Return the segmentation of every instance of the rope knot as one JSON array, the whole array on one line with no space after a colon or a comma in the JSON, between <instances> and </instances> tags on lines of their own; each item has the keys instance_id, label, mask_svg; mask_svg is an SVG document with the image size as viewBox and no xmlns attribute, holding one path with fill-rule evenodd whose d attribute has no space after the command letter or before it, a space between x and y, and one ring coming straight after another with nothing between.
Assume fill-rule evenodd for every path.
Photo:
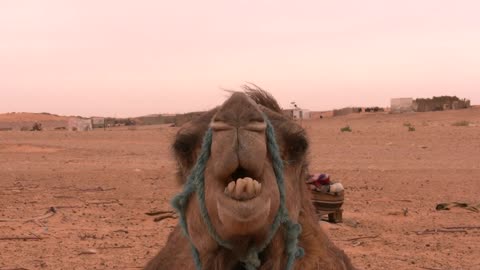
<instances>
[{"instance_id":1,"label":"rope knot","mask_svg":"<svg viewBox=\"0 0 480 270\"><path fill-rule=\"evenodd\" d=\"M296 258L299 259L305 256L305 251L302 247L298 247L297 245L297 249L295 255Z\"/></svg>"},{"instance_id":2,"label":"rope knot","mask_svg":"<svg viewBox=\"0 0 480 270\"><path fill-rule=\"evenodd\" d=\"M258 256L258 253L252 250L250 250L245 258L242 260L240 261L244 263L247 270L256 270L261 264L261 262Z\"/></svg>"}]
</instances>

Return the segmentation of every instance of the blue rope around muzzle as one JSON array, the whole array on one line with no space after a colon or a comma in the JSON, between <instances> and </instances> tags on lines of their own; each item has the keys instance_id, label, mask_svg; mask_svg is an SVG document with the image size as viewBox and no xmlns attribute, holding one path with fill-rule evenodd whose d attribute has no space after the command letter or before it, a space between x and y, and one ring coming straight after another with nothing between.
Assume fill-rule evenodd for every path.
<instances>
[{"instance_id":1,"label":"blue rope around muzzle","mask_svg":"<svg viewBox=\"0 0 480 270\"><path fill-rule=\"evenodd\" d=\"M247 253L246 257L241 260L247 270L256 270L262 265L258 255L269 245L275 235L280 225L284 225L286 233L285 242L287 259L285 269L292 270L296 259L304 256L304 250L298 246L298 238L301 232L301 225L294 222L290 219L286 205L286 198L283 171L283 162L280 156L280 151L276 141L274 127L265 115L265 120L267 124L266 134L268 150L272 159L273 167L279 191L280 199L280 206L269 231L266 240L259 246L251 247ZM194 245L189 233L186 216L186 210L189 199L192 193L196 192L200 209L200 213L210 235L220 246L232 250L232 245L220 237L213 226L205 204L204 173L206 165L211 153L212 135L212 131L209 127L204 137L200 154L193 168L181 193L174 197L172 201L173 206L179 214L179 221L184 234L187 238L191 246L192 253L196 269L201 270L202 266L199 253Z\"/></svg>"}]
</instances>

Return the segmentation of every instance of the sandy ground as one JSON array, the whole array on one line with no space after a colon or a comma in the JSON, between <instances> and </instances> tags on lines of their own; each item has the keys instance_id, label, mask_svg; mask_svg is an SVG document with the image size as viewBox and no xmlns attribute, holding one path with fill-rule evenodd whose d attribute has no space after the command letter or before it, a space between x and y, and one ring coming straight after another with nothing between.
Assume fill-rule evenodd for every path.
<instances>
[{"instance_id":1,"label":"sandy ground","mask_svg":"<svg viewBox=\"0 0 480 270\"><path fill-rule=\"evenodd\" d=\"M174 164L171 157L169 145L177 129L164 126L149 126L135 130L117 129L108 131L78 132L55 131L37 132L0 131L0 219L27 219L45 214L50 207L56 207L57 212L54 216L41 220L0 222L0 269L139 269L162 247L177 220L171 219L156 222L144 213L156 209L169 209L169 200L179 189L174 180ZM311 170L315 172L327 172L347 187L343 224L322 224L335 242L351 257L355 265L361 269L480 269L480 214L462 209L435 211L435 204L442 202L457 201L480 204L480 108L458 111L397 115L372 114L303 121L311 140ZM456 232L416 233L428 229L438 229L447 227L465 227ZM354 132L341 134L340 128L348 124ZM452 126L456 121L470 121L471 126ZM417 131L409 132L406 123L414 125Z\"/></svg>"}]
</instances>

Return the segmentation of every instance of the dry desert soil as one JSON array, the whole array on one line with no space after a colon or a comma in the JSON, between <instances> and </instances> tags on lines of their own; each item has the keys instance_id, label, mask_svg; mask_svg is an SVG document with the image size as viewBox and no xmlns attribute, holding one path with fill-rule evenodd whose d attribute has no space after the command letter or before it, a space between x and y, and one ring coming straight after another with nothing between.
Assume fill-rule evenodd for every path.
<instances>
[{"instance_id":1,"label":"dry desert soil","mask_svg":"<svg viewBox=\"0 0 480 270\"><path fill-rule=\"evenodd\" d=\"M166 126L146 126L133 129L118 128L85 132L51 131L34 132L0 131L0 270L12 269L140 269L164 244L168 235L177 223L177 219L167 219L157 222L144 213L154 210L169 210L169 199L181 189L174 180L175 166L170 151L170 142L178 129ZM303 121L311 142L310 156L312 172L326 172L346 186L346 197L344 207L344 222L340 224L321 223L334 242L348 254L359 269L428 269L432 270L465 269L480 269L480 213L460 208L454 208L448 211L435 211L436 204L457 201L475 205L480 203L480 107L465 110L397 115L381 114L367 114ZM339 132L345 125L350 125L352 132ZM408 131L408 124L415 126L415 131ZM55 207L56 213L47 212L51 207ZM463 126L454 123L465 121Z\"/></svg>"}]
</instances>

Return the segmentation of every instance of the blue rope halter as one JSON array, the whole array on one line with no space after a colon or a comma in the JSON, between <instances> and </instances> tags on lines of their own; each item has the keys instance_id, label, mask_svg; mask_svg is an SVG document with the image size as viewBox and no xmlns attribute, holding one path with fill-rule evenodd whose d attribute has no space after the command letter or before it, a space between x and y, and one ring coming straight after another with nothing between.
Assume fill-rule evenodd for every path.
<instances>
[{"instance_id":1,"label":"blue rope halter","mask_svg":"<svg viewBox=\"0 0 480 270\"><path fill-rule=\"evenodd\" d=\"M247 270L255 270L262 265L258 255L266 248L273 238L281 224L284 224L286 231L286 251L287 257L286 270L292 270L296 258L301 258L304 254L304 250L298 246L298 238L301 232L301 225L294 222L290 219L286 205L286 198L283 173L283 163L275 136L274 127L265 115L265 120L267 124L266 134L268 150L272 158L274 172L275 174L280 196L280 205L266 239L262 245L250 248L246 257L240 261L244 263ZM209 127L204 137L200 154L193 168L181 193L173 198L172 204L178 213L181 227L190 244L196 269L201 270L202 266L199 253L193 243L188 231L186 216L186 209L189 197L192 193L196 192L202 218L206 226L211 237L221 246L231 250L233 247L219 236L211 222L205 203L204 180L204 171L211 152L212 136L212 131Z\"/></svg>"}]
</instances>

